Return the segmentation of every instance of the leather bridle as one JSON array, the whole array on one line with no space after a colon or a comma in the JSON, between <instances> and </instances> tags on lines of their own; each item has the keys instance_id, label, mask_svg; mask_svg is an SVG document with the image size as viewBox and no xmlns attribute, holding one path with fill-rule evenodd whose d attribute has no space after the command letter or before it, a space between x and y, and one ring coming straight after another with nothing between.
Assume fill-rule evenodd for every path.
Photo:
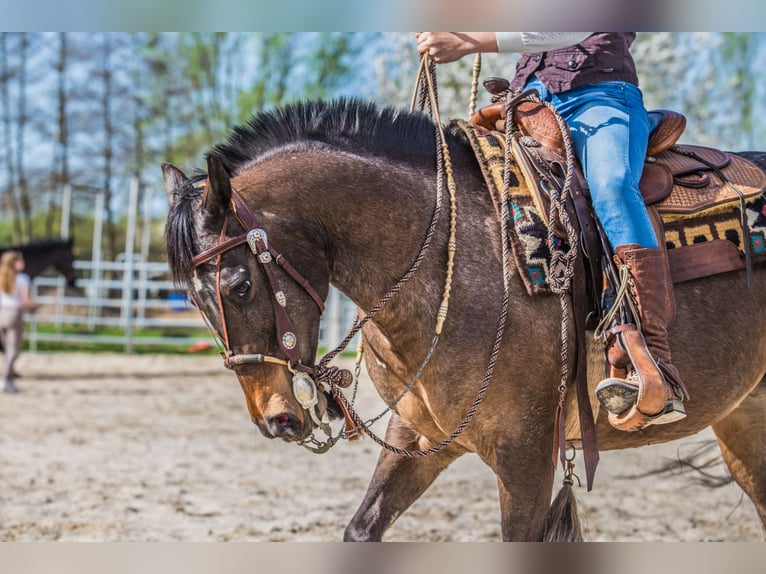
<instances>
[{"instance_id":1,"label":"leather bridle","mask_svg":"<svg viewBox=\"0 0 766 574\"><path fill-rule=\"evenodd\" d=\"M291 372L300 371L310 373L314 371L313 366L301 365L298 336L287 311L287 298L276 277L274 265L278 266L304 290L314 301L322 314L325 307L324 302L317 292L303 276L294 269L284 256L269 245L267 235L236 191L232 190L231 211L245 232L232 238L226 239L228 218L225 219L218 244L194 257L191 262L193 269L216 258L216 298L221 318L223 343L226 351L222 354L225 367L234 369L236 365L269 363L286 366ZM231 347L221 290L221 260L224 253L246 243L264 272L269 286L279 345L286 356L288 360L265 354L234 354Z\"/></svg>"}]
</instances>

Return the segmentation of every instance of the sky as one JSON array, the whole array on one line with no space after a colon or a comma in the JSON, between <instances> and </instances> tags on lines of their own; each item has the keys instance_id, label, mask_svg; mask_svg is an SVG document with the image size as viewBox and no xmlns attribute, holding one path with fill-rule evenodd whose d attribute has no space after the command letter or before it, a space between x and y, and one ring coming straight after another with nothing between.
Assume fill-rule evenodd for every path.
<instances>
[{"instance_id":1,"label":"sky","mask_svg":"<svg viewBox=\"0 0 766 574\"><path fill-rule=\"evenodd\" d=\"M558 0L474 0L388 0L384 2L365 0L260 0L133 0L129 2L112 0L26 0L22 2L4 2L2 28L6 31L409 31L438 28L451 29L538 29L550 31L601 29L656 31L758 31L766 19L766 3L761 0Z\"/></svg>"}]
</instances>

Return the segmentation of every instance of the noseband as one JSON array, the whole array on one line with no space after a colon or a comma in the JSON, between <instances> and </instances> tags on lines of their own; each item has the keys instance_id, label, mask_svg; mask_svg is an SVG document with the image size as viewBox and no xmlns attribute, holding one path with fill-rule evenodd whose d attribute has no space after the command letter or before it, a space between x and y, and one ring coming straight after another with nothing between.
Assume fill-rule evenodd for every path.
<instances>
[{"instance_id":1,"label":"noseband","mask_svg":"<svg viewBox=\"0 0 766 574\"><path fill-rule=\"evenodd\" d=\"M314 301L322 314L325 308L323 300L305 278L296 271L283 255L277 252L269 245L267 235L236 191L232 190L231 210L245 232L233 238L226 239L228 217L224 222L219 241L217 245L201 253L192 259L193 269L216 258L216 297L221 319L225 351L223 355L224 365L232 370L236 365L270 363L286 366L292 371L313 372L313 367L300 365L299 341L295 330L287 312L287 299L276 278L274 264L278 266L304 290ZM234 354L230 344L220 284L221 260L224 253L245 243L246 242L265 274L269 287L279 343L288 360L264 354Z\"/></svg>"}]
</instances>

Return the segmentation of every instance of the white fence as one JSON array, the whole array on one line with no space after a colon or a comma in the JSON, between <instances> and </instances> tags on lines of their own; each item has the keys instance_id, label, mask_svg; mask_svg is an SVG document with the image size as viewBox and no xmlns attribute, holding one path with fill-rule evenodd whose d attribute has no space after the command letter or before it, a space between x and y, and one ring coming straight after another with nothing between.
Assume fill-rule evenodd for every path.
<instances>
[{"instance_id":1,"label":"white fence","mask_svg":"<svg viewBox=\"0 0 766 574\"><path fill-rule=\"evenodd\" d=\"M37 350L40 342L55 342L83 344L119 345L128 353L143 345L183 345L191 347L200 343L215 343L200 315L175 288L168 276L167 262L145 262L128 260L115 262L95 261L76 261L75 265L78 275L77 288L67 288L62 277L37 277L33 283L33 299L41 305L36 312L27 315L28 328L27 337L31 350ZM320 328L320 347L333 348L342 339L356 312L355 306L335 289L331 289ZM181 332L172 336L151 334L151 330L159 328ZM104 328L112 328L116 334L103 334ZM64 330L64 325L73 326Z\"/></svg>"},{"instance_id":2,"label":"white fence","mask_svg":"<svg viewBox=\"0 0 766 574\"><path fill-rule=\"evenodd\" d=\"M166 261L149 262L154 189L148 186L144 191L143 204L139 207L139 185L133 180L128 193L125 253L115 262L102 260L102 241L105 194L98 193L93 204L94 223L91 261L76 261L74 266L78 273L77 288L66 288L62 277L37 277L33 283L33 298L41 305L37 312L28 314L28 339L31 350L37 350L40 342L121 345L126 352L133 352L135 347L143 345L193 345L206 342L216 344L198 312L181 298L170 280ZM345 335L356 313L356 307L336 290L331 288L320 328L319 347L334 348ZM72 189L66 185L63 190L61 236L69 238L72 200ZM174 336L146 334L154 327L182 332ZM103 334L104 328L111 328L118 334Z\"/></svg>"}]
</instances>

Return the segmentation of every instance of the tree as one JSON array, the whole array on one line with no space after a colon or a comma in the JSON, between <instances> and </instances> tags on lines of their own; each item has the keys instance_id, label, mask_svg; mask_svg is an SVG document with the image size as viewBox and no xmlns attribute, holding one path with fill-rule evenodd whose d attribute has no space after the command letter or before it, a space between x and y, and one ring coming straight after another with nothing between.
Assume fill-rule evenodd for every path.
<instances>
[{"instance_id":1,"label":"tree","mask_svg":"<svg viewBox=\"0 0 766 574\"><path fill-rule=\"evenodd\" d=\"M70 148L68 114L69 98L68 85L69 63L69 47L68 34L60 31L57 35L58 44L57 55L55 62L56 86L56 126L54 159L49 186L48 199L48 208L45 223L46 229L53 229L56 199L65 185L71 185L70 174Z\"/></svg>"},{"instance_id":2,"label":"tree","mask_svg":"<svg viewBox=\"0 0 766 574\"><path fill-rule=\"evenodd\" d=\"M99 55L100 62L95 74L99 81L100 87L99 92L100 114L102 133L102 162L103 176L101 188L104 194L106 232L108 257L113 258L118 253L116 237L114 212L112 204L114 165L114 150L115 128L112 113L114 90L113 80L114 72L112 64L113 40L110 33L104 33L101 37Z\"/></svg>"},{"instance_id":3,"label":"tree","mask_svg":"<svg viewBox=\"0 0 766 574\"><path fill-rule=\"evenodd\" d=\"M758 57L761 36L757 34L736 32L723 33L723 40L721 53L723 61L730 70L730 75L726 85L733 101L733 114L738 117L738 123L742 131L740 142L745 148L754 149L756 132L756 99L757 81L762 75L763 70L757 71L760 64Z\"/></svg>"},{"instance_id":4,"label":"tree","mask_svg":"<svg viewBox=\"0 0 766 574\"><path fill-rule=\"evenodd\" d=\"M19 33L18 54L19 54L18 75L17 122L15 152L15 169L17 174L18 194L18 203L22 220L21 224L22 240L29 241L32 236L32 222L31 203L25 165L25 138L28 118L27 111L27 67L29 43L29 33Z\"/></svg>"},{"instance_id":5,"label":"tree","mask_svg":"<svg viewBox=\"0 0 766 574\"><path fill-rule=\"evenodd\" d=\"M13 242L20 242L22 237L22 220L21 213L17 199L16 175L13 148L13 117L11 110L10 84L13 77L9 63L8 53L9 33L0 33L0 97L2 109L2 124L4 161L6 173L5 196L5 202L12 215L13 227Z\"/></svg>"}]
</instances>

